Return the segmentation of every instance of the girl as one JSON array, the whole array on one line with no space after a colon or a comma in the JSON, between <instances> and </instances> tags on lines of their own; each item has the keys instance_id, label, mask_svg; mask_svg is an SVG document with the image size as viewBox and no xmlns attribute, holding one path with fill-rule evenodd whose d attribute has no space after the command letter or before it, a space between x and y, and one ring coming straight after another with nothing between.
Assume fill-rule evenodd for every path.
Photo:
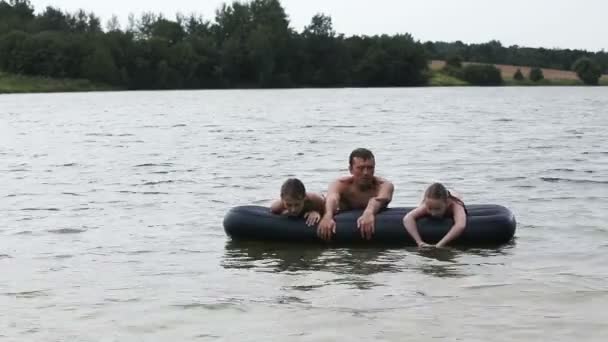
<instances>
[{"instance_id":1,"label":"girl","mask_svg":"<svg viewBox=\"0 0 608 342\"><path fill-rule=\"evenodd\" d=\"M298 179L292 178L285 181L281 188L280 199L272 203L271 208L271 212L275 214L285 215L293 217L298 217L302 216L306 219L306 223L309 227L315 225L319 220L324 211L325 203L324 199L319 195L312 193L307 193L303 183Z\"/></svg>"},{"instance_id":2,"label":"girl","mask_svg":"<svg viewBox=\"0 0 608 342\"><path fill-rule=\"evenodd\" d=\"M403 220L405 228L415 241L419 247L433 247L421 239L417 229L416 220L421 217L426 216L430 216L440 218L450 216L454 219L454 224L449 231L435 246L441 248L457 237L464 231L466 224L466 209L461 199L452 195L441 183L434 183L426 190L422 203L415 209L406 214Z\"/></svg>"}]
</instances>

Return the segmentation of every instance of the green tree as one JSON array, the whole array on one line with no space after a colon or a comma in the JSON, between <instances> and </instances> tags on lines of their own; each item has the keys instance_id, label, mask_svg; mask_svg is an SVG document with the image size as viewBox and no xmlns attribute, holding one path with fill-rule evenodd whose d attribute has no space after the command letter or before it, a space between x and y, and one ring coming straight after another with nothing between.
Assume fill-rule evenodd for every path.
<instances>
[{"instance_id":1,"label":"green tree","mask_svg":"<svg viewBox=\"0 0 608 342\"><path fill-rule=\"evenodd\" d=\"M523 74L519 68L518 68L516 72L514 73L513 78L514 80L519 81L523 81L525 78Z\"/></svg>"},{"instance_id":2,"label":"green tree","mask_svg":"<svg viewBox=\"0 0 608 342\"><path fill-rule=\"evenodd\" d=\"M451 55L446 59L446 63L443 68L443 72L450 76L455 77L460 79L464 79L464 72L462 68L462 63L463 63L462 59L463 58L458 55Z\"/></svg>"},{"instance_id":3,"label":"green tree","mask_svg":"<svg viewBox=\"0 0 608 342\"><path fill-rule=\"evenodd\" d=\"M249 61L256 71L256 83L260 86L271 86L278 83L278 75L288 73L288 65L289 53L287 49L291 35L288 18L283 8L278 0L253 0L250 5L250 9L252 17L251 22L253 29L247 39L246 45L249 52Z\"/></svg>"},{"instance_id":4,"label":"green tree","mask_svg":"<svg viewBox=\"0 0 608 342\"><path fill-rule=\"evenodd\" d=\"M463 61L461 56L457 55L450 55L446 60L446 66L447 66L455 68L460 68L462 67L462 63Z\"/></svg>"},{"instance_id":5,"label":"green tree","mask_svg":"<svg viewBox=\"0 0 608 342\"><path fill-rule=\"evenodd\" d=\"M120 75L112 57L108 49L98 45L92 53L84 58L82 65L82 76L88 79L95 81L103 82L111 84L120 84Z\"/></svg>"},{"instance_id":6,"label":"green tree","mask_svg":"<svg viewBox=\"0 0 608 342\"><path fill-rule=\"evenodd\" d=\"M30 22L34 19L34 10L29 1L19 0L11 0L7 2L3 0L0 3L0 35L15 30L25 31Z\"/></svg>"},{"instance_id":7,"label":"green tree","mask_svg":"<svg viewBox=\"0 0 608 342\"><path fill-rule=\"evenodd\" d=\"M544 75L542 69L536 67L531 69L529 75L529 79L534 82L536 82L540 81L544 79Z\"/></svg>"},{"instance_id":8,"label":"green tree","mask_svg":"<svg viewBox=\"0 0 608 342\"><path fill-rule=\"evenodd\" d=\"M183 40L186 34L182 26L176 22L171 21L163 18L158 18L155 22L151 23L149 31L151 37L163 39L167 41L171 45L176 44Z\"/></svg>"},{"instance_id":9,"label":"green tree","mask_svg":"<svg viewBox=\"0 0 608 342\"><path fill-rule=\"evenodd\" d=\"M303 69L305 70L303 82L307 85L317 86L344 85L351 71L350 66L350 55L346 49L346 45L343 36L336 36L333 26L331 17L322 14L318 14L312 17L310 25L306 26L302 34L303 42Z\"/></svg>"},{"instance_id":10,"label":"green tree","mask_svg":"<svg viewBox=\"0 0 608 342\"><path fill-rule=\"evenodd\" d=\"M48 6L42 14L36 17L35 24L35 32L50 31L57 31L70 32L70 24L68 21L69 17L60 10L60 9Z\"/></svg>"},{"instance_id":11,"label":"green tree","mask_svg":"<svg viewBox=\"0 0 608 342\"><path fill-rule=\"evenodd\" d=\"M14 73L25 73L27 61L25 55L26 52L24 44L30 37L30 35L21 31L11 31L11 32L0 37L0 70L2 70Z\"/></svg>"},{"instance_id":12,"label":"green tree","mask_svg":"<svg viewBox=\"0 0 608 342\"><path fill-rule=\"evenodd\" d=\"M469 64L463 68L464 75L464 79L468 82L474 85L486 86L490 86L501 85L503 82L500 70L493 65L477 64Z\"/></svg>"},{"instance_id":13,"label":"green tree","mask_svg":"<svg viewBox=\"0 0 608 342\"><path fill-rule=\"evenodd\" d=\"M582 57L573 64L572 68L576 73L579 78L587 85L597 85L601 76L601 71L600 67L598 63L591 59L586 57Z\"/></svg>"}]
</instances>

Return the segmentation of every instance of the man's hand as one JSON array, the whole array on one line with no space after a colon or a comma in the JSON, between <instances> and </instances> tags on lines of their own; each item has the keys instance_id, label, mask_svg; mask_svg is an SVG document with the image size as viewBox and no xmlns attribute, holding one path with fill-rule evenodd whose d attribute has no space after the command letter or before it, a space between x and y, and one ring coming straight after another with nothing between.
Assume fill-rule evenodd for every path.
<instances>
[{"instance_id":1,"label":"man's hand","mask_svg":"<svg viewBox=\"0 0 608 342\"><path fill-rule=\"evenodd\" d=\"M365 212L361 215L357 221L357 226L361 233L362 238L370 241L375 230L375 215L371 213Z\"/></svg>"},{"instance_id":2,"label":"man's hand","mask_svg":"<svg viewBox=\"0 0 608 342\"><path fill-rule=\"evenodd\" d=\"M336 230L336 224L333 218L328 216L324 216L319 223L317 231L317 235L322 239L326 241L327 241L331 240L332 234L335 234Z\"/></svg>"}]
</instances>

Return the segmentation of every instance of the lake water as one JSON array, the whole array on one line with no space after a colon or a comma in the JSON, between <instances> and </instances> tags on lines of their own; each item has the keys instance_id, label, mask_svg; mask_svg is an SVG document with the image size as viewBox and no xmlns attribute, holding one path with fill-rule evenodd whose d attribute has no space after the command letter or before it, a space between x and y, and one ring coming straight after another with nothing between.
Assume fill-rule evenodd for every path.
<instances>
[{"instance_id":1,"label":"lake water","mask_svg":"<svg viewBox=\"0 0 608 342\"><path fill-rule=\"evenodd\" d=\"M265 341L406 340L429 341L605 341L608 331L608 88L446 88L140 92L0 95L0 340L23 341ZM332 248L254 243L232 243L222 230L223 215L233 206L247 204L269 205L286 177L299 176L310 191L324 192L330 180L347 173L348 155L355 147L369 147L376 156L376 174L393 180L396 190L392 206L415 206L426 187L437 180L462 193L467 204L501 204L511 209L519 220L514 242L500 248L420 252L414 248Z\"/></svg>"}]
</instances>

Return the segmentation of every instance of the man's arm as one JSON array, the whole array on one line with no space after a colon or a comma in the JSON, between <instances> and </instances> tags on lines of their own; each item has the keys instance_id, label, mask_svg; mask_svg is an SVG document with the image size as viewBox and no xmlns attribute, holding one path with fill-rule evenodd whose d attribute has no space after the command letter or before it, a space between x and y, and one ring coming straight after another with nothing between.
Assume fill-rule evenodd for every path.
<instances>
[{"instance_id":1,"label":"man's arm","mask_svg":"<svg viewBox=\"0 0 608 342\"><path fill-rule=\"evenodd\" d=\"M324 218L333 219L334 215L339 207L340 200L343 187L341 180L336 180L330 184L325 202L325 207Z\"/></svg>"},{"instance_id":2,"label":"man's arm","mask_svg":"<svg viewBox=\"0 0 608 342\"><path fill-rule=\"evenodd\" d=\"M386 180L381 180L379 186L378 195L370 199L366 208L363 214L369 214L374 215L378 213L382 209L386 207L392 200L394 189L394 185L390 182Z\"/></svg>"},{"instance_id":3,"label":"man's arm","mask_svg":"<svg viewBox=\"0 0 608 342\"><path fill-rule=\"evenodd\" d=\"M339 207L341 193L344 188L344 184L340 178L329 185L327 197L325 203L325 212L321 220L318 225L317 233L319 237L326 241L329 241L336 230L336 225L333 219L334 215Z\"/></svg>"},{"instance_id":4,"label":"man's arm","mask_svg":"<svg viewBox=\"0 0 608 342\"><path fill-rule=\"evenodd\" d=\"M392 199L394 188L392 183L382 179L379 179L379 187L377 195L369 200L366 208L363 213L357 221L357 225L360 230L362 238L370 240L375 230L375 215L383 208L385 208Z\"/></svg>"}]
</instances>

